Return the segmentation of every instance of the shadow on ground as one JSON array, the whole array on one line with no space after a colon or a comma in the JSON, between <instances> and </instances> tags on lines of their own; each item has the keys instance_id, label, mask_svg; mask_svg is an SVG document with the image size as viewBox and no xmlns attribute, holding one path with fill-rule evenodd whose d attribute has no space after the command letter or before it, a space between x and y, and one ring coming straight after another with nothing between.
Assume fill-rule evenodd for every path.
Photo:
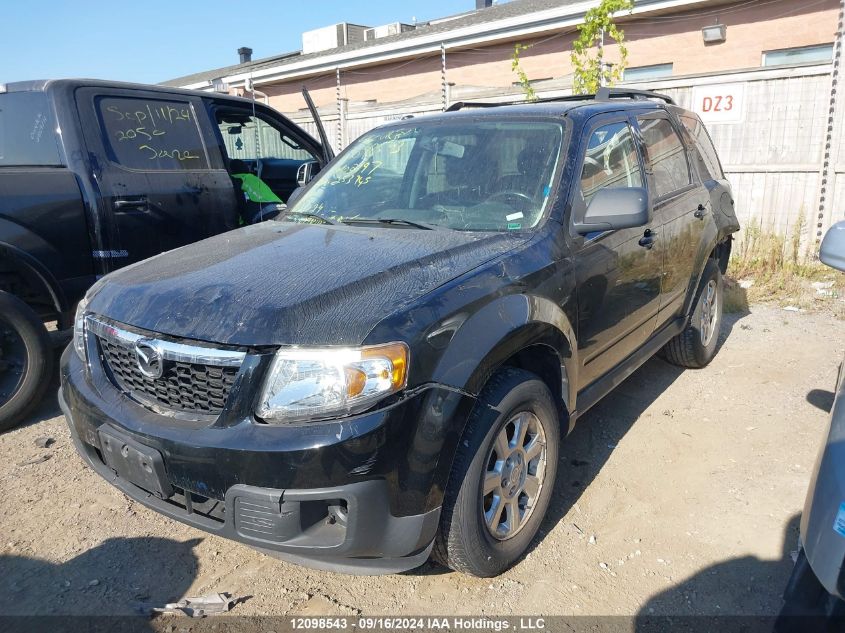
<instances>
[{"instance_id":1,"label":"shadow on ground","mask_svg":"<svg viewBox=\"0 0 845 633\"><path fill-rule=\"evenodd\" d=\"M4 599L0 605L0 616L101 615L142 615L152 606L160 606L181 599L197 575L198 562L193 549L202 539L179 542L164 538L143 537L139 538L111 538L65 562L57 564L29 557L0 555Z\"/></svg>"},{"instance_id":2,"label":"shadow on ground","mask_svg":"<svg viewBox=\"0 0 845 633\"><path fill-rule=\"evenodd\" d=\"M637 630L653 630L647 625L649 616L713 616L762 615L772 619L779 614L782 601L782 592L786 585L793 566L791 552L797 549L800 514L795 514L784 525L781 557L777 560L765 560L752 556L748 556L727 560L708 567L684 581L652 597L640 610ZM780 588L774 593L760 590L771 587Z\"/></svg>"},{"instance_id":3,"label":"shadow on ground","mask_svg":"<svg viewBox=\"0 0 845 633\"><path fill-rule=\"evenodd\" d=\"M653 357L579 419L574 430L562 443L554 494L546 517L541 525L539 534L526 554L534 549L544 535L555 528L598 474L612 454L615 447L654 401L673 384L684 371L696 371L682 369L657 357ZM721 348L738 322L749 313L724 314L719 344Z\"/></svg>"},{"instance_id":4,"label":"shadow on ground","mask_svg":"<svg viewBox=\"0 0 845 633\"><path fill-rule=\"evenodd\" d=\"M830 391L821 389L814 389L807 393L806 399L808 403L825 412L830 413L832 409L835 397L834 393Z\"/></svg>"},{"instance_id":5,"label":"shadow on ground","mask_svg":"<svg viewBox=\"0 0 845 633\"><path fill-rule=\"evenodd\" d=\"M549 508L536 536L522 558L532 552L542 540L566 515L600 471L611 455L615 447L648 407L686 371L657 357L653 357L579 419L573 432L562 441L554 492ZM738 322L749 314L746 303L746 310L724 314L719 343L719 349L723 346ZM405 573L411 575L434 575L449 573L448 569L430 560L425 565ZM744 289L739 289L744 298Z\"/></svg>"}]
</instances>

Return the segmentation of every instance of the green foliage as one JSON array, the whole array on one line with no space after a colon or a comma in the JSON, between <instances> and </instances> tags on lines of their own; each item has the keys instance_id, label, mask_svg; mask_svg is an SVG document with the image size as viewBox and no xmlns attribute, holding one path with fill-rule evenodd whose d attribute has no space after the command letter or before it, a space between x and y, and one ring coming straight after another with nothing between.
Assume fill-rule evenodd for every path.
<instances>
[{"instance_id":1,"label":"green foliage","mask_svg":"<svg viewBox=\"0 0 845 633\"><path fill-rule=\"evenodd\" d=\"M805 209L802 207L788 235L784 235L764 226L763 221L752 218L745 224L734 242L726 279L723 306L726 312L733 311L745 312L749 303L766 302L795 306L807 309L829 308L838 318L845 318L845 304L839 299L845 295L845 276L815 261L801 244L802 236L806 237ZM816 282L823 282L822 289L815 287Z\"/></svg>"},{"instance_id":2,"label":"green foliage","mask_svg":"<svg viewBox=\"0 0 845 633\"><path fill-rule=\"evenodd\" d=\"M584 23L578 26L579 36L573 43L571 59L574 70L573 92L577 94L595 93L601 85L611 85L620 80L627 63L627 49L624 43L624 31L613 22L613 14L622 11L632 11L634 4L633 0L601 0L600 4L586 12ZM617 43L619 50L619 61L611 66L604 64L604 49L601 42L603 34ZM595 46L595 54L590 53Z\"/></svg>"},{"instance_id":3,"label":"green foliage","mask_svg":"<svg viewBox=\"0 0 845 633\"><path fill-rule=\"evenodd\" d=\"M530 45L525 45L517 43L514 48L512 56L512 69L517 75L519 83L525 95L526 101L531 102L537 101L537 96L535 91L531 85L527 75L520 65L520 53L530 48Z\"/></svg>"}]
</instances>

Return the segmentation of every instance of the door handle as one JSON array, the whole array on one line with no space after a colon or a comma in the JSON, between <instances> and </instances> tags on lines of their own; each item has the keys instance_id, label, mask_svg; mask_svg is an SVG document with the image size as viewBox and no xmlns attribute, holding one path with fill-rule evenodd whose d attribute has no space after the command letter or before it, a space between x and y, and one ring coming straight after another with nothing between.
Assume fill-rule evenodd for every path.
<instances>
[{"instance_id":1,"label":"door handle","mask_svg":"<svg viewBox=\"0 0 845 633\"><path fill-rule=\"evenodd\" d=\"M707 210L705 205L703 204L699 204L696 211L694 213L694 217L701 219L706 215Z\"/></svg>"},{"instance_id":2,"label":"door handle","mask_svg":"<svg viewBox=\"0 0 845 633\"><path fill-rule=\"evenodd\" d=\"M638 244L648 249L652 249L657 238L656 233L650 229L646 229L643 236L639 241Z\"/></svg>"},{"instance_id":3,"label":"door handle","mask_svg":"<svg viewBox=\"0 0 845 633\"><path fill-rule=\"evenodd\" d=\"M135 209L148 207L149 203L147 197L142 196L134 198L114 199L113 206L115 210L126 209Z\"/></svg>"}]
</instances>

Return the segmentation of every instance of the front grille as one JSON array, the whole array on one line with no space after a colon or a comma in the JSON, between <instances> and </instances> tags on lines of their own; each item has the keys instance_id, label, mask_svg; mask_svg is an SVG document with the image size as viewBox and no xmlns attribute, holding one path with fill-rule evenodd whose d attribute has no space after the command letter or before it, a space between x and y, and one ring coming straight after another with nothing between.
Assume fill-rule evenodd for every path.
<instances>
[{"instance_id":1,"label":"front grille","mask_svg":"<svg viewBox=\"0 0 845 633\"><path fill-rule=\"evenodd\" d=\"M133 350L100 337L101 349L116 386L130 395L144 399L150 399L162 406L184 412L197 412L210 415L219 414L224 407L230 390L238 372L238 368L227 368L181 362L168 363L160 378L155 379L142 375L137 367L137 363Z\"/></svg>"},{"instance_id":2,"label":"front grille","mask_svg":"<svg viewBox=\"0 0 845 633\"><path fill-rule=\"evenodd\" d=\"M216 416L222 412L243 360L245 353L169 342L125 330L88 317L85 325L95 334L106 372L113 384L120 390L141 403L170 412ZM154 347L161 357L161 376L151 377L141 372L135 346L141 340L148 348Z\"/></svg>"}]
</instances>

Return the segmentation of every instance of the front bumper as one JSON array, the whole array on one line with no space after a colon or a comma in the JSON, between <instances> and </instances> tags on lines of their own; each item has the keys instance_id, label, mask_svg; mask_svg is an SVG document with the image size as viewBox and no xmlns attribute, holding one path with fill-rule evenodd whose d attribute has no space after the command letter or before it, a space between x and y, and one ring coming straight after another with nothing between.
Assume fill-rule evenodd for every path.
<instances>
[{"instance_id":1,"label":"front bumper","mask_svg":"<svg viewBox=\"0 0 845 633\"><path fill-rule=\"evenodd\" d=\"M427 387L385 409L339 421L296 427L263 425L248 417L225 426L189 424L151 412L86 371L70 347L62 357L62 386L58 397L79 454L96 472L134 499L163 514L193 526L307 566L348 573L392 573L417 567L427 560L437 528L443 491L451 462L447 446L474 399L438 386ZM104 462L101 443L102 430L160 454L163 463L166 492L148 490L121 476Z\"/></svg>"}]
</instances>

